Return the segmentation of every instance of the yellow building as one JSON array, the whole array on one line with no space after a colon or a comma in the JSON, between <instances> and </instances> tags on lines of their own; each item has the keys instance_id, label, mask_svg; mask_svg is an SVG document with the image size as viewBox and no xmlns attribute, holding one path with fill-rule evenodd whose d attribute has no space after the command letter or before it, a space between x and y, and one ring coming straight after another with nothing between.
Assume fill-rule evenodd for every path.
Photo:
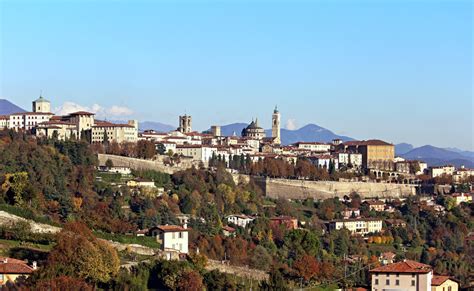
<instances>
[{"instance_id":1,"label":"yellow building","mask_svg":"<svg viewBox=\"0 0 474 291\"><path fill-rule=\"evenodd\" d=\"M12 258L0 257L0 286L4 285L8 282L15 282L18 278L22 276L27 277L33 273L36 269L36 262L33 263L33 266L29 266L28 264L21 260L14 259Z\"/></svg>"},{"instance_id":2,"label":"yellow building","mask_svg":"<svg viewBox=\"0 0 474 291\"><path fill-rule=\"evenodd\" d=\"M432 279L431 286L431 291L458 291L458 283L447 276L444 276L434 275Z\"/></svg>"},{"instance_id":3,"label":"yellow building","mask_svg":"<svg viewBox=\"0 0 474 291\"><path fill-rule=\"evenodd\" d=\"M354 219L334 220L329 223L330 229L339 230L345 228L349 230L353 234L359 234L364 235L370 233L376 233L382 230L382 219L375 219L367 218L365 219Z\"/></svg>"},{"instance_id":4,"label":"yellow building","mask_svg":"<svg viewBox=\"0 0 474 291\"><path fill-rule=\"evenodd\" d=\"M374 169L392 171L394 166L395 150L394 145L381 140L368 140L364 141L349 141L342 144L338 148L348 152L358 153L362 154L362 163L364 168L370 169Z\"/></svg>"}]
</instances>

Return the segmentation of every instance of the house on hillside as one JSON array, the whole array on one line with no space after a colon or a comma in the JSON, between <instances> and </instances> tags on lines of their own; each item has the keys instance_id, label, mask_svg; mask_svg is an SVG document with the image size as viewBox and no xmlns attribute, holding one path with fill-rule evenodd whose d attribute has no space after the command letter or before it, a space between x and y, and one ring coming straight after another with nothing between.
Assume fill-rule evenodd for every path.
<instances>
[{"instance_id":1,"label":"house on hillside","mask_svg":"<svg viewBox=\"0 0 474 291\"><path fill-rule=\"evenodd\" d=\"M156 239L161 245L161 250L167 252L165 251L177 252L181 254L188 254L188 230L186 223L183 227L175 225L162 225L154 227L149 230L150 235L157 238Z\"/></svg>"},{"instance_id":2,"label":"house on hillside","mask_svg":"<svg viewBox=\"0 0 474 291\"><path fill-rule=\"evenodd\" d=\"M447 276L434 275L431 282L431 291L458 291L459 285L457 281Z\"/></svg>"},{"instance_id":3,"label":"house on hillside","mask_svg":"<svg viewBox=\"0 0 474 291\"><path fill-rule=\"evenodd\" d=\"M226 217L227 222L244 228L256 218L249 216L242 214L234 214Z\"/></svg>"},{"instance_id":4,"label":"house on hillside","mask_svg":"<svg viewBox=\"0 0 474 291\"><path fill-rule=\"evenodd\" d=\"M288 229L293 230L291 229L296 229L298 226L298 220L295 218L288 216L280 216L278 217L270 218L270 225L275 226L283 225Z\"/></svg>"},{"instance_id":5,"label":"house on hillside","mask_svg":"<svg viewBox=\"0 0 474 291\"><path fill-rule=\"evenodd\" d=\"M0 257L0 286L4 285L8 282L14 282L20 277L28 277L37 269L36 262L33 262L32 266L28 265L25 261L15 259L6 257Z\"/></svg>"},{"instance_id":6,"label":"house on hillside","mask_svg":"<svg viewBox=\"0 0 474 291\"><path fill-rule=\"evenodd\" d=\"M386 265L370 270L371 278L371 291L388 290L424 291L431 291L431 282L433 277L432 266L409 260L405 260L403 261Z\"/></svg>"},{"instance_id":7,"label":"house on hillside","mask_svg":"<svg viewBox=\"0 0 474 291\"><path fill-rule=\"evenodd\" d=\"M137 178L127 181L127 186L135 188L136 187L143 187L156 188L154 181L140 178Z\"/></svg>"}]
</instances>

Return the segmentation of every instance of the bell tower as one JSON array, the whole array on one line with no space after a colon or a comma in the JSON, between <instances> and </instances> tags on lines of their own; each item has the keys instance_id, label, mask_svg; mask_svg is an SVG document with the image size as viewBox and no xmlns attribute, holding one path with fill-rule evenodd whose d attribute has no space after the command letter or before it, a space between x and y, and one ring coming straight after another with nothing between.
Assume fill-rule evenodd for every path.
<instances>
[{"instance_id":1,"label":"bell tower","mask_svg":"<svg viewBox=\"0 0 474 291\"><path fill-rule=\"evenodd\" d=\"M274 143L277 144L281 144L280 125L280 114L277 108L277 106L276 105L273 113L272 116L272 136L274 139Z\"/></svg>"}]
</instances>

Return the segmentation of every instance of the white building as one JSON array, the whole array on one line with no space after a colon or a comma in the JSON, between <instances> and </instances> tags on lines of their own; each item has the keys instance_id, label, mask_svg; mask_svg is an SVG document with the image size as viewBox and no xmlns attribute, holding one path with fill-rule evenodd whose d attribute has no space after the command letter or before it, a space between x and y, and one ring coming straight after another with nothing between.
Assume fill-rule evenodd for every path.
<instances>
[{"instance_id":1,"label":"white building","mask_svg":"<svg viewBox=\"0 0 474 291\"><path fill-rule=\"evenodd\" d=\"M248 216L247 215L239 214L233 214L235 215L230 215L226 217L228 223L232 223L233 224L244 228L256 218Z\"/></svg>"},{"instance_id":2,"label":"white building","mask_svg":"<svg viewBox=\"0 0 474 291\"><path fill-rule=\"evenodd\" d=\"M363 218L359 219L354 219L334 220L328 223L331 229L338 230L345 228L349 230L353 234L357 234L364 235L370 233L374 233L382 231L382 220L373 218Z\"/></svg>"},{"instance_id":3,"label":"white building","mask_svg":"<svg viewBox=\"0 0 474 291\"><path fill-rule=\"evenodd\" d=\"M371 290L374 291L394 290L407 291L431 291L433 274L431 266L414 261L408 260L386 265L370 270L371 278Z\"/></svg>"},{"instance_id":4,"label":"white building","mask_svg":"<svg viewBox=\"0 0 474 291\"><path fill-rule=\"evenodd\" d=\"M135 143L138 139L138 122L135 120L129 120L127 124L117 124L104 121L95 121L91 129L91 139L92 143L103 143L106 136L109 142L113 141L118 143L129 142Z\"/></svg>"},{"instance_id":5,"label":"white building","mask_svg":"<svg viewBox=\"0 0 474 291\"><path fill-rule=\"evenodd\" d=\"M448 166L430 167L429 170L430 176L433 178L444 175L453 175L455 170L455 167L450 165L446 165Z\"/></svg>"},{"instance_id":6,"label":"white building","mask_svg":"<svg viewBox=\"0 0 474 291\"><path fill-rule=\"evenodd\" d=\"M453 177L454 181L459 182L470 178L474 176L474 169L469 169L462 166L462 167L458 169L454 172Z\"/></svg>"},{"instance_id":7,"label":"white building","mask_svg":"<svg viewBox=\"0 0 474 291\"><path fill-rule=\"evenodd\" d=\"M183 227L174 225L163 225L155 227L150 229L150 233L154 238L155 236L157 241L161 244L162 251L176 251L184 254L188 254L188 231L186 223Z\"/></svg>"},{"instance_id":8,"label":"white building","mask_svg":"<svg viewBox=\"0 0 474 291\"><path fill-rule=\"evenodd\" d=\"M329 152L331 148L331 144L322 143L318 142L297 142L299 143L295 143L295 146L300 149L303 149L314 152Z\"/></svg>"},{"instance_id":9,"label":"white building","mask_svg":"<svg viewBox=\"0 0 474 291\"><path fill-rule=\"evenodd\" d=\"M361 168L362 166L362 154L356 153L341 152L337 154L339 165L340 168L342 165L347 166L350 164L354 168Z\"/></svg>"}]
</instances>

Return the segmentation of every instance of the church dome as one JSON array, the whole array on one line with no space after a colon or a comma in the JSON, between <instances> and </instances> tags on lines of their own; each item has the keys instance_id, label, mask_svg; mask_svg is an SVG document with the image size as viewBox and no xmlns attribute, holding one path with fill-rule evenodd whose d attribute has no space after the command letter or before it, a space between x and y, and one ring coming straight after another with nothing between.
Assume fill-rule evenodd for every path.
<instances>
[{"instance_id":1,"label":"church dome","mask_svg":"<svg viewBox=\"0 0 474 291\"><path fill-rule=\"evenodd\" d=\"M44 98L40 95L40 97L33 102L50 102L48 100Z\"/></svg>"}]
</instances>

